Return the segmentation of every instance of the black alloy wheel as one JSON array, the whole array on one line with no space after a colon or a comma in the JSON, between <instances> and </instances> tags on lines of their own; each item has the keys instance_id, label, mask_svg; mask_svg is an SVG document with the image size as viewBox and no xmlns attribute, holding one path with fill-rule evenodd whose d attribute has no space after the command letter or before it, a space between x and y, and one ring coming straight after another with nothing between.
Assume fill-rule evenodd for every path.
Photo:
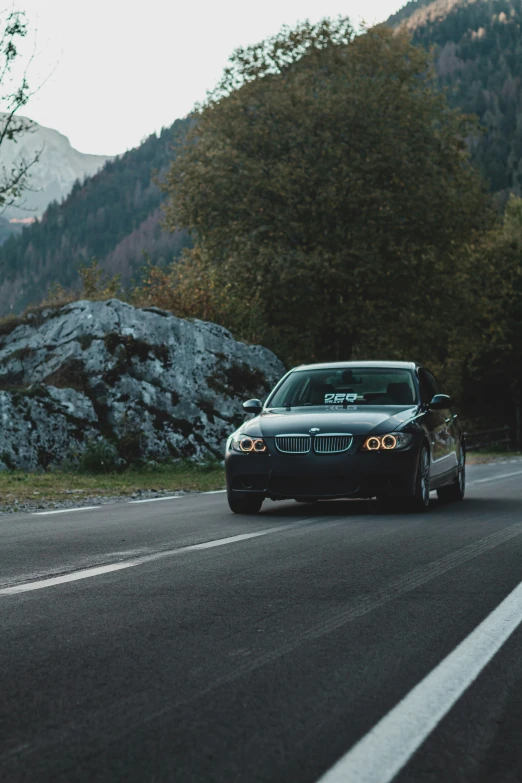
<instances>
[{"instance_id":1,"label":"black alloy wheel","mask_svg":"<svg viewBox=\"0 0 522 783\"><path fill-rule=\"evenodd\" d=\"M415 492L413 497L408 499L409 508L413 511L427 511L430 501L430 454L427 446L423 445L420 452L415 487Z\"/></svg>"},{"instance_id":2,"label":"black alloy wheel","mask_svg":"<svg viewBox=\"0 0 522 783\"><path fill-rule=\"evenodd\" d=\"M264 499L263 495L235 492L228 491L227 495L228 503L231 511L237 514L245 514L252 515L257 514L260 510Z\"/></svg>"},{"instance_id":3,"label":"black alloy wheel","mask_svg":"<svg viewBox=\"0 0 522 783\"><path fill-rule=\"evenodd\" d=\"M463 500L465 495L466 476L465 465L465 449L461 446L460 456L458 466L458 471L457 475L452 483L442 487L437 490L438 499L442 502L451 502Z\"/></svg>"}]
</instances>

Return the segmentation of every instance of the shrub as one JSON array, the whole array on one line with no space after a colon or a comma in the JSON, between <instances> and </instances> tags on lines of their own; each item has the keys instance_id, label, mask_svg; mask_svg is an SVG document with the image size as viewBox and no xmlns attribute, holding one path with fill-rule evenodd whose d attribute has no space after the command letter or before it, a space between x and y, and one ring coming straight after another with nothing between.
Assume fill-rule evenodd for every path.
<instances>
[{"instance_id":1,"label":"shrub","mask_svg":"<svg viewBox=\"0 0 522 783\"><path fill-rule=\"evenodd\" d=\"M92 438L87 441L87 445L80 458L79 463L79 471L87 473L110 473L116 471L118 467L118 454L116 448L105 440L101 438Z\"/></svg>"}]
</instances>

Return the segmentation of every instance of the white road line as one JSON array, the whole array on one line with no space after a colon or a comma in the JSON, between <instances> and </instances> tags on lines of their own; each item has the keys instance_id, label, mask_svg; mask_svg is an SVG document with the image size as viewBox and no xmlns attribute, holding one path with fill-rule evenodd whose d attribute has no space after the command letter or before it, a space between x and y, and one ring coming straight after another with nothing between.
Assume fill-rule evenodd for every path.
<instances>
[{"instance_id":1,"label":"white road line","mask_svg":"<svg viewBox=\"0 0 522 783\"><path fill-rule=\"evenodd\" d=\"M291 530L318 521L324 521L323 517L301 520L297 522L270 528L258 531L205 542L171 550L159 552L134 559L82 570L59 576L31 582L24 583L0 589L0 596L5 596L42 589L65 583L84 579L119 570L130 568L167 557L178 555L193 551L209 549L235 543L285 530Z\"/></svg>"},{"instance_id":2,"label":"white road line","mask_svg":"<svg viewBox=\"0 0 522 783\"><path fill-rule=\"evenodd\" d=\"M127 562L118 563L87 569L73 573L51 578L18 585L0 590L0 595L8 595L36 590L86 578L92 577L118 570L128 568L134 565L138 565L138 562L125 561Z\"/></svg>"},{"instance_id":3,"label":"white road line","mask_svg":"<svg viewBox=\"0 0 522 783\"><path fill-rule=\"evenodd\" d=\"M209 495L226 493L227 490L225 489L221 489L223 490L219 490L207 491L200 493L204 495Z\"/></svg>"},{"instance_id":4,"label":"white road line","mask_svg":"<svg viewBox=\"0 0 522 783\"><path fill-rule=\"evenodd\" d=\"M180 499L184 496L182 495L176 495L174 496L166 496L137 500L127 501L131 504L136 504L152 502L167 500Z\"/></svg>"},{"instance_id":5,"label":"white road line","mask_svg":"<svg viewBox=\"0 0 522 783\"><path fill-rule=\"evenodd\" d=\"M478 479L468 482L468 486L497 480L501 480L506 478L510 478L516 476L522 475L522 470L517 471L493 476L488 478Z\"/></svg>"},{"instance_id":6,"label":"white road line","mask_svg":"<svg viewBox=\"0 0 522 783\"><path fill-rule=\"evenodd\" d=\"M55 510L49 511L35 512L31 515L52 515L57 514L77 512L98 509L102 509L102 504L97 506L87 506L76 508L72 508Z\"/></svg>"},{"instance_id":7,"label":"white road line","mask_svg":"<svg viewBox=\"0 0 522 783\"><path fill-rule=\"evenodd\" d=\"M520 583L485 620L417 685L391 711L320 779L319 783L390 783L457 701L473 682L522 621L522 583Z\"/></svg>"}]
</instances>

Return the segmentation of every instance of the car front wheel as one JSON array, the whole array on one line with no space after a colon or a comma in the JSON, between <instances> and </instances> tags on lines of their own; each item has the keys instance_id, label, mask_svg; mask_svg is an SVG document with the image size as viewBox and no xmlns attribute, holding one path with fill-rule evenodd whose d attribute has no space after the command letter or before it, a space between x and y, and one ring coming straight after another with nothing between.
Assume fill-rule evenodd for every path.
<instances>
[{"instance_id":1,"label":"car front wheel","mask_svg":"<svg viewBox=\"0 0 522 783\"><path fill-rule=\"evenodd\" d=\"M261 508L264 498L262 495L237 492L227 492L228 503L231 511L237 514L248 514L250 515L257 514Z\"/></svg>"},{"instance_id":2,"label":"car front wheel","mask_svg":"<svg viewBox=\"0 0 522 783\"><path fill-rule=\"evenodd\" d=\"M412 511L426 511L430 502L430 454L427 446L423 445L420 452L416 479L415 486L415 492L413 497L409 499L409 505Z\"/></svg>"},{"instance_id":3,"label":"car front wheel","mask_svg":"<svg viewBox=\"0 0 522 783\"><path fill-rule=\"evenodd\" d=\"M463 500L465 493L466 474L465 473L465 454L464 449L461 449L461 455L459 460L458 471L457 475L452 483L437 490L438 499L442 502L450 502Z\"/></svg>"}]
</instances>

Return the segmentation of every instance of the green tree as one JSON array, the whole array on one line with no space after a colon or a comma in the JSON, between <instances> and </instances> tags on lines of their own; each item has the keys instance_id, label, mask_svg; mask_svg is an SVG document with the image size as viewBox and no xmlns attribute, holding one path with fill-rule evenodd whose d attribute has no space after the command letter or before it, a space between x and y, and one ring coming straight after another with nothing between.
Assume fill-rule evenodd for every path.
<instances>
[{"instance_id":1,"label":"green tree","mask_svg":"<svg viewBox=\"0 0 522 783\"><path fill-rule=\"evenodd\" d=\"M456 110L451 110L436 85L429 54L411 44L408 34L379 26L355 37L348 19L303 24L249 48L236 51L217 88L197 111L197 121L172 166L166 183L169 195L166 217L169 228L189 227L195 237L198 260L206 259L217 292L216 273L227 292L226 324L248 339L264 341L289 361L378 356L420 356L442 365L447 354L448 326L460 312L455 276L469 274L469 245L490 217L480 178L470 164L464 139L474 130L471 121Z\"/></svg>"},{"instance_id":2,"label":"green tree","mask_svg":"<svg viewBox=\"0 0 522 783\"><path fill-rule=\"evenodd\" d=\"M12 77L13 66L19 55L18 46L20 40L26 37L28 29L27 21L24 12L13 11L6 13L0 13L0 156L1 146L7 142L16 142L20 136L30 131L34 125L31 121L16 116L16 112L26 104L30 96L29 87L25 72L20 81L15 84ZM0 165L0 210L13 203L27 187L29 170L37 162L39 155L29 160L19 159L10 167Z\"/></svg>"},{"instance_id":3,"label":"green tree","mask_svg":"<svg viewBox=\"0 0 522 783\"><path fill-rule=\"evenodd\" d=\"M511 195L506 207L503 222L485 235L475 250L476 274L470 278L467 294L470 304L467 311L474 316L468 320L468 329L461 334L460 356L465 352L463 407L468 416L481 418L484 425L496 426L511 423L517 446L522 449L522 199Z\"/></svg>"}]
</instances>

